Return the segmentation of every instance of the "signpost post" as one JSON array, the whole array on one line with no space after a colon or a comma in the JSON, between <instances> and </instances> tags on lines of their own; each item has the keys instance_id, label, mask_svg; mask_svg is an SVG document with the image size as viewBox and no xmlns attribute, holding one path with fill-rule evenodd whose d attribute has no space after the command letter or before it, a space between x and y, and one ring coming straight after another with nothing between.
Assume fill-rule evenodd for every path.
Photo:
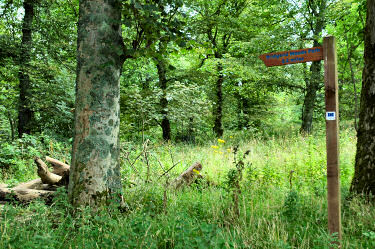
<instances>
[{"instance_id":1,"label":"signpost post","mask_svg":"<svg viewBox=\"0 0 375 249\"><path fill-rule=\"evenodd\" d=\"M338 98L338 85L337 64L337 60L335 40L334 36L324 37L323 43L324 59L325 96L326 110L326 136L327 158L327 190L328 212L328 227L331 234L336 233L339 239L341 239L341 224L340 191L339 162L339 142L338 127L339 121Z\"/></svg>"},{"instance_id":2,"label":"signpost post","mask_svg":"<svg viewBox=\"0 0 375 249\"><path fill-rule=\"evenodd\" d=\"M326 105L326 136L327 158L327 191L328 213L328 227L330 234L335 234L339 240L341 237L341 221L340 198L339 154L339 143L338 126L339 122L338 99L337 57L336 52L335 39L332 35L323 39L323 47L316 47L312 48L279 52L265 54L258 56L264 62L267 67L277 66L314 61L324 60L325 101Z\"/></svg>"}]
</instances>

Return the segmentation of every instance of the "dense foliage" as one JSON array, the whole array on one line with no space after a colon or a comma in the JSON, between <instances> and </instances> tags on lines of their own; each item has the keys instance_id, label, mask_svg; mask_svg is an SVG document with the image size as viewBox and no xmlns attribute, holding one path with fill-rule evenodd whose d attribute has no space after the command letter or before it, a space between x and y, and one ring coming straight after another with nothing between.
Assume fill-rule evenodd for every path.
<instances>
[{"instance_id":1,"label":"dense foliage","mask_svg":"<svg viewBox=\"0 0 375 249\"><path fill-rule=\"evenodd\" d=\"M324 134L324 96L323 63L308 63L266 68L258 56L264 53L319 46L323 36L334 35L337 42L341 137L341 173L343 208L343 248L371 248L375 246L375 234L373 205L356 198L349 201L349 187L352 178L361 89L366 13L366 0L187 0L123 0L121 23L124 50L115 52L125 60L120 80L120 110L121 174L126 205L118 208L117 204L96 212L87 207L75 211L66 200L66 194L63 188L50 207L38 202L26 206L0 206L0 248L283 248L329 248L329 242L335 240L327 232L325 153ZM70 164L76 87L78 0L0 0L0 182L11 186L37 177L33 157L52 156ZM196 160L202 163L204 180L180 192L169 191L169 183Z\"/></svg>"},{"instance_id":2,"label":"dense foliage","mask_svg":"<svg viewBox=\"0 0 375 249\"><path fill-rule=\"evenodd\" d=\"M363 38L362 32L364 24L365 7L363 2L349 1L325 1L323 32L316 34L312 32L319 18L314 15L315 7L310 3L320 1L243 1L187 1L184 5L181 1L171 0L167 1L124 1L123 22L123 33L126 59L121 80L121 101L122 133L125 138L139 139L150 136L158 140L165 131L163 127L167 119L170 127L170 139L177 141L202 141L209 137L222 134L216 130L228 131L241 130L270 133L284 126L301 126L311 76L310 65L296 65L279 68L265 68L258 56L263 53L314 46L314 41L321 42L321 37L327 34L336 35L338 42L341 119L355 123L358 111L362 64ZM31 133L59 134L67 138L72 137L75 67L77 1L41 1L35 3L30 60L25 70L31 81L27 94L27 104L32 113ZM1 137L2 141L9 141L23 134L17 134L19 101L18 88L22 41L23 6L21 2L3 0L1 4L0 39L0 79ZM324 97L322 93L323 80L321 74L314 107L314 122L318 127L323 118ZM281 105L289 115L280 113Z\"/></svg>"}]
</instances>

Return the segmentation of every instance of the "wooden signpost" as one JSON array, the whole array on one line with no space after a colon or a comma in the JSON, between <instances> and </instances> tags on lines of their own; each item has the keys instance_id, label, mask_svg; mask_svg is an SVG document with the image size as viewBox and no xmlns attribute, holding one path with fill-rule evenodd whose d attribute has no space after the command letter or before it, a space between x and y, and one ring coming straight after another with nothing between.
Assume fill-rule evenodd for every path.
<instances>
[{"instance_id":1,"label":"wooden signpost","mask_svg":"<svg viewBox=\"0 0 375 249\"><path fill-rule=\"evenodd\" d=\"M335 234L339 240L341 237L341 219L340 196L339 152L339 143L338 126L339 122L338 99L337 57L336 52L335 39L332 35L323 39L323 47L316 47L312 48L264 54L259 56L263 61L267 67L284 65L314 61L324 60L325 101L326 105L326 136L327 158L327 191L328 213L328 227L330 234Z\"/></svg>"},{"instance_id":2,"label":"wooden signpost","mask_svg":"<svg viewBox=\"0 0 375 249\"><path fill-rule=\"evenodd\" d=\"M287 65L287 64L291 64L302 63L310 61L316 61L323 60L323 48L321 47L313 47L313 48L294 50L279 52L264 54L259 56L260 59L264 62L267 67Z\"/></svg>"}]
</instances>

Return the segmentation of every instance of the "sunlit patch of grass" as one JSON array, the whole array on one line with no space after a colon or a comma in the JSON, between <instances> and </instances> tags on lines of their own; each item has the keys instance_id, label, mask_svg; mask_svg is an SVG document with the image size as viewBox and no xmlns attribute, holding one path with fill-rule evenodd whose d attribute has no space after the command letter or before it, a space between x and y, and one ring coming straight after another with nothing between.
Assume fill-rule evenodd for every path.
<instances>
[{"instance_id":1,"label":"sunlit patch of grass","mask_svg":"<svg viewBox=\"0 0 375 249\"><path fill-rule=\"evenodd\" d=\"M15 207L5 206L0 213L0 248L248 248L329 248L332 240L327 231L326 172L325 136L318 136L278 138L242 140L226 138L224 143L214 140L206 145L194 146L195 145L150 144L148 155L151 182L146 183L147 163L142 155L134 164L138 174L128 169L129 165L123 160L125 184L128 179L138 179L134 185L125 185L124 195L128 208L124 213L111 207L96 213L87 208L75 213L70 209L65 197L61 196L52 207L47 207L40 203L32 204L28 207ZM353 173L353 167L355 148L355 137L352 132L342 131L340 139L340 150L341 178L343 193L342 221L343 225L343 235L342 248L375 248L375 210L373 204L367 204L359 196L349 201L345 199ZM245 159L247 164L241 184L241 193L239 201L239 218L233 213L232 198L224 183L229 170L234 168L233 149L237 144L241 153L250 149L249 156ZM203 170L199 173L217 184L210 186L195 185L178 191L166 187L162 168L167 169L179 162L169 173L171 180L197 161L202 162ZM132 160L142 151L142 147L134 144L135 150ZM164 203L164 190L166 194L166 203Z\"/></svg>"}]
</instances>

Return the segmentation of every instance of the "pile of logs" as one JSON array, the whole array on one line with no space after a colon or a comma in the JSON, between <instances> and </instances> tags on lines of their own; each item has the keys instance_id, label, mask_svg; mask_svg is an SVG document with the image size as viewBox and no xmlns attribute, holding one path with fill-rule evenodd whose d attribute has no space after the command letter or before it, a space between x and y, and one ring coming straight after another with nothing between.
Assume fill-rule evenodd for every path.
<instances>
[{"instance_id":1,"label":"pile of logs","mask_svg":"<svg viewBox=\"0 0 375 249\"><path fill-rule=\"evenodd\" d=\"M40 178L32 180L28 182L22 183L10 189L7 185L0 185L0 202L17 201L21 203L28 203L33 200L39 198L44 200L48 203L50 203L57 188L63 186L68 186L69 178L70 166L58 160L47 156L45 160L51 164L53 168L51 172L44 161L37 157L34 160L37 166L37 173ZM191 185L196 178L201 178L200 172L202 169L202 163L196 162L175 179L170 186L176 190L182 187Z\"/></svg>"},{"instance_id":2,"label":"pile of logs","mask_svg":"<svg viewBox=\"0 0 375 249\"><path fill-rule=\"evenodd\" d=\"M22 203L27 203L35 199L40 198L48 202L52 200L53 195L58 187L63 186L67 186L69 177L70 166L60 161L53 158L47 156L46 159L47 162L51 163L53 169L52 173L48 168L48 167L44 161L37 157L34 160L37 166L37 173L40 179L35 179L28 182L22 183L12 188L8 188L8 186L4 185L0 185L0 201L18 201Z\"/></svg>"}]
</instances>

